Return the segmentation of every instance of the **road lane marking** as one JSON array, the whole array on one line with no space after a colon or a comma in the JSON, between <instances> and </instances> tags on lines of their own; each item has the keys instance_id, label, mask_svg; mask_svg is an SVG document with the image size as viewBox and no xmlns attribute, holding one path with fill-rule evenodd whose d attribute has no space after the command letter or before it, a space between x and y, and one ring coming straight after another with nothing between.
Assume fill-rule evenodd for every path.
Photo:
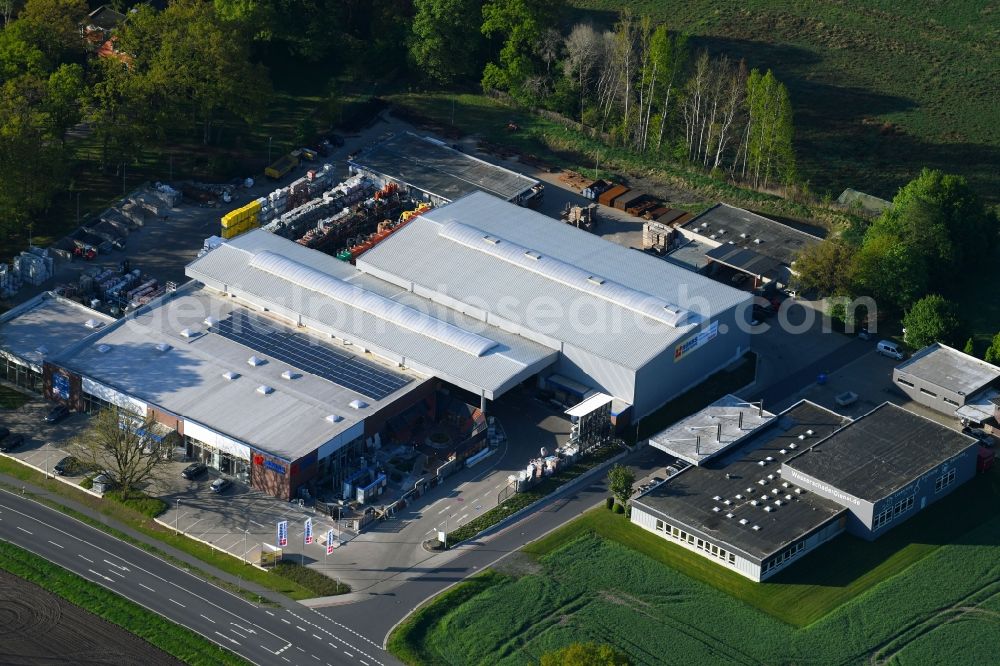
<instances>
[{"instance_id":1,"label":"road lane marking","mask_svg":"<svg viewBox=\"0 0 1000 666\"><path fill-rule=\"evenodd\" d=\"M312 634L312 636L318 640L324 640L320 636L316 634Z\"/></svg>"},{"instance_id":2,"label":"road lane marking","mask_svg":"<svg viewBox=\"0 0 1000 666\"><path fill-rule=\"evenodd\" d=\"M249 635L244 634L240 632L239 632L235 629L230 628L229 631L241 637L242 638L249 638Z\"/></svg>"},{"instance_id":3,"label":"road lane marking","mask_svg":"<svg viewBox=\"0 0 1000 666\"><path fill-rule=\"evenodd\" d=\"M30 531L22 527L18 526L15 528L30 535L34 534Z\"/></svg>"},{"instance_id":4,"label":"road lane marking","mask_svg":"<svg viewBox=\"0 0 1000 666\"><path fill-rule=\"evenodd\" d=\"M203 614L200 614L200 615L203 619L207 620L212 623L217 623L213 619Z\"/></svg>"},{"instance_id":5,"label":"road lane marking","mask_svg":"<svg viewBox=\"0 0 1000 666\"><path fill-rule=\"evenodd\" d=\"M61 545L53 541L50 540L47 542L61 549L63 549L65 548Z\"/></svg>"},{"instance_id":6,"label":"road lane marking","mask_svg":"<svg viewBox=\"0 0 1000 666\"><path fill-rule=\"evenodd\" d=\"M183 608L186 607L185 605L177 601L172 598L168 598L169 600L170 601Z\"/></svg>"},{"instance_id":7,"label":"road lane marking","mask_svg":"<svg viewBox=\"0 0 1000 666\"><path fill-rule=\"evenodd\" d=\"M151 592L154 592L155 594L155 590L152 588L142 583L138 583L140 587L142 587L146 589Z\"/></svg>"},{"instance_id":8,"label":"road lane marking","mask_svg":"<svg viewBox=\"0 0 1000 666\"><path fill-rule=\"evenodd\" d=\"M125 574L113 569L111 569L107 570L111 573L123 578L125 578Z\"/></svg>"},{"instance_id":9,"label":"road lane marking","mask_svg":"<svg viewBox=\"0 0 1000 666\"><path fill-rule=\"evenodd\" d=\"M448 507L446 506L445 508L438 512L439 515L449 510L450 507Z\"/></svg>"},{"instance_id":10,"label":"road lane marking","mask_svg":"<svg viewBox=\"0 0 1000 666\"><path fill-rule=\"evenodd\" d=\"M240 643L234 639L218 631L215 631L215 634L236 645L240 645Z\"/></svg>"},{"instance_id":11,"label":"road lane marking","mask_svg":"<svg viewBox=\"0 0 1000 666\"><path fill-rule=\"evenodd\" d=\"M344 650L344 654L351 658L355 657L354 656L353 654Z\"/></svg>"},{"instance_id":12,"label":"road lane marking","mask_svg":"<svg viewBox=\"0 0 1000 666\"><path fill-rule=\"evenodd\" d=\"M102 560L108 564L124 571L129 571L126 567L119 565L106 559Z\"/></svg>"},{"instance_id":13,"label":"road lane marking","mask_svg":"<svg viewBox=\"0 0 1000 666\"><path fill-rule=\"evenodd\" d=\"M286 662L291 663L289 659L283 656L281 658Z\"/></svg>"},{"instance_id":14,"label":"road lane marking","mask_svg":"<svg viewBox=\"0 0 1000 666\"><path fill-rule=\"evenodd\" d=\"M50 533L59 533L76 542L107 555L122 558L117 553L102 547L99 543L109 544L134 550L140 558L147 558L168 569L175 575L203 585L204 581L192 573L158 558L132 544L116 540L110 535L92 526L53 510L33 500L29 500L31 509L48 516L53 515L56 521L63 521L77 528L82 532L96 535L96 540L92 541L61 528L36 516L17 509L8 505L0 504L0 508L27 518L47 528ZM284 642L283 637L241 616L229 608L224 607L186 587L134 563L134 568L183 592L192 597L200 600L227 615L257 627L274 638ZM255 604L225 589L216 587L216 592L228 596L230 600L257 609ZM0 494L6 494L17 499L16 494L0 488ZM79 557L91 564L95 562L89 558L78 553ZM133 600L152 612L156 611L137 600ZM98 577L104 577L94 572Z\"/></svg>"},{"instance_id":15,"label":"road lane marking","mask_svg":"<svg viewBox=\"0 0 1000 666\"><path fill-rule=\"evenodd\" d=\"M281 618L281 621L285 623L290 625L291 623L291 622L284 618Z\"/></svg>"},{"instance_id":16,"label":"road lane marking","mask_svg":"<svg viewBox=\"0 0 1000 666\"><path fill-rule=\"evenodd\" d=\"M88 569L89 572L100 578L102 578L108 581L112 582L115 580L102 574L92 569Z\"/></svg>"},{"instance_id":17,"label":"road lane marking","mask_svg":"<svg viewBox=\"0 0 1000 666\"><path fill-rule=\"evenodd\" d=\"M264 610L265 613L273 617L274 615L275 614L270 611L266 610Z\"/></svg>"},{"instance_id":18,"label":"road lane marking","mask_svg":"<svg viewBox=\"0 0 1000 666\"><path fill-rule=\"evenodd\" d=\"M304 632L308 631L307 630L301 626L297 625L295 626L300 630Z\"/></svg>"},{"instance_id":19,"label":"road lane marking","mask_svg":"<svg viewBox=\"0 0 1000 666\"><path fill-rule=\"evenodd\" d=\"M245 631L251 634L255 634L256 632L252 629L248 627L243 626L234 622L230 622L230 624L238 628L243 631Z\"/></svg>"}]
</instances>

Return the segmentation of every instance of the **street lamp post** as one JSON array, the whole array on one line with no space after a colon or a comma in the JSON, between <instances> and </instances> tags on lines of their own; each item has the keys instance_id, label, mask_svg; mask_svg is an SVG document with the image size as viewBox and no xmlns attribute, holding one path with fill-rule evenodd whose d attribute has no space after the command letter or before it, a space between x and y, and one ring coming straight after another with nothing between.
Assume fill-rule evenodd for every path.
<instances>
[{"instance_id":1,"label":"street lamp post","mask_svg":"<svg viewBox=\"0 0 1000 666\"><path fill-rule=\"evenodd\" d=\"M244 538L244 557L243 557L245 564L248 563L247 552L247 547L248 529L245 529Z\"/></svg>"},{"instance_id":2,"label":"street lamp post","mask_svg":"<svg viewBox=\"0 0 1000 666\"><path fill-rule=\"evenodd\" d=\"M271 165L271 154L272 138L274 137L269 136L268 139L268 154L267 165Z\"/></svg>"},{"instance_id":3,"label":"street lamp post","mask_svg":"<svg viewBox=\"0 0 1000 666\"><path fill-rule=\"evenodd\" d=\"M179 497L174 501L176 502L175 507L175 535L179 534L178 528L179 508Z\"/></svg>"}]
</instances>

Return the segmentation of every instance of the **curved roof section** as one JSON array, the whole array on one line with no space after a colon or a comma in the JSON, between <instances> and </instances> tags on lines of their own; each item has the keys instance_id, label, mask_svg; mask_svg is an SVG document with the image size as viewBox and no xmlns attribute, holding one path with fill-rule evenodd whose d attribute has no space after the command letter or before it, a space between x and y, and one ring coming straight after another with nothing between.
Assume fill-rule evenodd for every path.
<instances>
[{"instance_id":1,"label":"curved roof section","mask_svg":"<svg viewBox=\"0 0 1000 666\"><path fill-rule=\"evenodd\" d=\"M277 253L265 250L256 254L250 262L250 266L373 315L381 319L434 339L473 356L480 357L498 344L495 341L463 329L367 290L351 285L344 281Z\"/></svg>"},{"instance_id":2,"label":"curved roof section","mask_svg":"<svg viewBox=\"0 0 1000 666\"><path fill-rule=\"evenodd\" d=\"M623 285L505 239L488 233L471 225L453 221L442 225L438 235L478 251L483 252L562 284L584 292L675 328L681 326L694 323L700 318L695 314L654 296Z\"/></svg>"}]
</instances>

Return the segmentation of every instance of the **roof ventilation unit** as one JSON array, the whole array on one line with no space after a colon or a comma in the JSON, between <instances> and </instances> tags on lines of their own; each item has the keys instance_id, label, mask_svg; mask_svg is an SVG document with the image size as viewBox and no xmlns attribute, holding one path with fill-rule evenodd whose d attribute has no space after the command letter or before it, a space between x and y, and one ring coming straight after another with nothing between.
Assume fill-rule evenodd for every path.
<instances>
[{"instance_id":1,"label":"roof ventilation unit","mask_svg":"<svg viewBox=\"0 0 1000 666\"><path fill-rule=\"evenodd\" d=\"M746 493L750 494L751 493L753 492L753 488L752 487L748 487L747 489L746 487Z\"/></svg>"},{"instance_id":2,"label":"roof ventilation unit","mask_svg":"<svg viewBox=\"0 0 1000 666\"><path fill-rule=\"evenodd\" d=\"M804 434L801 434L797 436L800 441L804 441L806 438L806 436Z\"/></svg>"},{"instance_id":3,"label":"roof ventilation unit","mask_svg":"<svg viewBox=\"0 0 1000 666\"><path fill-rule=\"evenodd\" d=\"M764 506L763 508L765 512L771 513L770 512L774 509L770 506Z\"/></svg>"},{"instance_id":4,"label":"roof ventilation unit","mask_svg":"<svg viewBox=\"0 0 1000 666\"><path fill-rule=\"evenodd\" d=\"M721 511L720 507L716 506L711 510L716 513L717 513Z\"/></svg>"},{"instance_id":5,"label":"roof ventilation unit","mask_svg":"<svg viewBox=\"0 0 1000 666\"><path fill-rule=\"evenodd\" d=\"M740 519L739 522L741 525L745 525L748 523L747 519L743 518L744 519Z\"/></svg>"},{"instance_id":6,"label":"roof ventilation unit","mask_svg":"<svg viewBox=\"0 0 1000 666\"><path fill-rule=\"evenodd\" d=\"M725 514L728 519L732 519L734 516L734 514L730 512Z\"/></svg>"},{"instance_id":7,"label":"roof ventilation unit","mask_svg":"<svg viewBox=\"0 0 1000 666\"><path fill-rule=\"evenodd\" d=\"M208 327L215 326L219 321L213 317L209 316L203 320L203 324Z\"/></svg>"},{"instance_id":8,"label":"roof ventilation unit","mask_svg":"<svg viewBox=\"0 0 1000 666\"><path fill-rule=\"evenodd\" d=\"M803 494L804 492L801 488L797 488L793 491L797 494Z\"/></svg>"},{"instance_id":9,"label":"roof ventilation unit","mask_svg":"<svg viewBox=\"0 0 1000 666\"><path fill-rule=\"evenodd\" d=\"M784 498L786 502L790 502L792 500L792 496L790 494L786 494Z\"/></svg>"},{"instance_id":10,"label":"roof ventilation unit","mask_svg":"<svg viewBox=\"0 0 1000 666\"><path fill-rule=\"evenodd\" d=\"M524 252L525 256L533 260L537 261L543 258L541 254L532 250L528 250Z\"/></svg>"},{"instance_id":11,"label":"roof ventilation unit","mask_svg":"<svg viewBox=\"0 0 1000 666\"><path fill-rule=\"evenodd\" d=\"M807 435L812 436L814 433L815 432L811 429L808 429L806 432Z\"/></svg>"},{"instance_id":12,"label":"roof ventilation unit","mask_svg":"<svg viewBox=\"0 0 1000 666\"><path fill-rule=\"evenodd\" d=\"M768 462L773 462L774 460L775 459L771 456L768 456L764 459Z\"/></svg>"},{"instance_id":13,"label":"roof ventilation unit","mask_svg":"<svg viewBox=\"0 0 1000 666\"><path fill-rule=\"evenodd\" d=\"M758 482L759 485L763 486L767 484L767 483L766 479L760 479Z\"/></svg>"},{"instance_id":14,"label":"roof ventilation unit","mask_svg":"<svg viewBox=\"0 0 1000 666\"><path fill-rule=\"evenodd\" d=\"M735 495L735 499L738 500L744 499L742 498L744 497L740 494L736 494L738 495Z\"/></svg>"},{"instance_id":15,"label":"roof ventilation unit","mask_svg":"<svg viewBox=\"0 0 1000 666\"><path fill-rule=\"evenodd\" d=\"M159 343L155 346L158 352L166 352L173 348L172 347L172 346L166 343Z\"/></svg>"},{"instance_id":16,"label":"roof ventilation unit","mask_svg":"<svg viewBox=\"0 0 1000 666\"><path fill-rule=\"evenodd\" d=\"M350 401L349 406L352 408L358 410L368 407L368 404L365 402L357 399Z\"/></svg>"},{"instance_id":17,"label":"roof ventilation unit","mask_svg":"<svg viewBox=\"0 0 1000 666\"><path fill-rule=\"evenodd\" d=\"M759 462L758 460L758 465L762 467L766 465L766 463L764 460L760 460Z\"/></svg>"},{"instance_id":18,"label":"roof ventilation unit","mask_svg":"<svg viewBox=\"0 0 1000 666\"><path fill-rule=\"evenodd\" d=\"M751 529L755 531L759 531L761 530L760 526L755 524L756 525L753 525Z\"/></svg>"},{"instance_id":19,"label":"roof ventilation unit","mask_svg":"<svg viewBox=\"0 0 1000 666\"><path fill-rule=\"evenodd\" d=\"M180 335L186 338L193 338L198 335L199 331L189 328L185 328L180 331Z\"/></svg>"},{"instance_id":20,"label":"roof ventilation unit","mask_svg":"<svg viewBox=\"0 0 1000 666\"><path fill-rule=\"evenodd\" d=\"M106 344L101 344L96 347L97 352L102 353L102 354L107 353L111 350L110 346Z\"/></svg>"},{"instance_id":21,"label":"roof ventilation unit","mask_svg":"<svg viewBox=\"0 0 1000 666\"><path fill-rule=\"evenodd\" d=\"M222 377L228 381L233 381L241 376L239 375L241 374L231 371L226 372L222 373Z\"/></svg>"},{"instance_id":22,"label":"roof ventilation unit","mask_svg":"<svg viewBox=\"0 0 1000 666\"><path fill-rule=\"evenodd\" d=\"M601 285L605 283L605 279L597 276L591 276L587 278L589 282L597 285Z\"/></svg>"},{"instance_id":23,"label":"roof ventilation unit","mask_svg":"<svg viewBox=\"0 0 1000 666\"><path fill-rule=\"evenodd\" d=\"M92 329L96 329L102 326L102 322L92 318L87 320L84 324L86 328Z\"/></svg>"},{"instance_id":24,"label":"roof ventilation unit","mask_svg":"<svg viewBox=\"0 0 1000 666\"><path fill-rule=\"evenodd\" d=\"M758 505L758 501L756 500L751 500L750 503L752 506L756 506Z\"/></svg>"},{"instance_id":25,"label":"roof ventilation unit","mask_svg":"<svg viewBox=\"0 0 1000 666\"><path fill-rule=\"evenodd\" d=\"M744 238L743 239L747 238L747 234L744 232L740 234L740 238Z\"/></svg>"},{"instance_id":26,"label":"roof ventilation unit","mask_svg":"<svg viewBox=\"0 0 1000 666\"><path fill-rule=\"evenodd\" d=\"M721 496L717 495L716 494L713 498L713 500L718 501L719 501L723 498Z\"/></svg>"},{"instance_id":27,"label":"roof ventilation unit","mask_svg":"<svg viewBox=\"0 0 1000 666\"><path fill-rule=\"evenodd\" d=\"M262 365L267 361L255 355L252 355L247 361L250 366L257 367Z\"/></svg>"},{"instance_id":28,"label":"roof ventilation unit","mask_svg":"<svg viewBox=\"0 0 1000 666\"><path fill-rule=\"evenodd\" d=\"M774 501L774 505L779 507L782 506L782 501L781 499L777 499Z\"/></svg>"},{"instance_id":29,"label":"roof ventilation unit","mask_svg":"<svg viewBox=\"0 0 1000 666\"><path fill-rule=\"evenodd\" d=\"M780 454L785 455L787 454L787 449L783 448L779 450Z\"/></svg>"},{"instance_id":30,"label":"roof ventilation unit","mask_svg":"<svg viewBox=\"0 0 1000 666\"><path fill-rule=\"evenodd\" d=\"M290 370L286 370L281 373L281 376L283 379L290 380L298 378L300 375Z\"/></svg>"},{"instance_id":31,"label":"roof ventilation unit","mask_svg":"<svg viewBox=\"0 0 1000 666\"><path fill-rule=\"evenodd\" d=\"M793 442L789 444L789 448L793 450L797 449L797 444Z\"/></svg>"},{"instance_id":32,"label":"roof ventilation unit","mask_svg":"<svg viewBox=\"0 0 1000 666\"><path fill-rule=\"evenodd\" d=\"M758 244L758 246L762 242L760 238L756 238L753 242L755 243L753 244Z\"/></svg>"},{"instance_id":33,"label":"roof ventilation unit","mask_svg":"<svg viewBox=\"0 0 1000 666\"><path fill-rule=\"evenodd\" d=\"M786 481L782 483L782 487L786 488L790 487L790 483Z\"/></svg>"},{"instance_id":34,"label":"roof ventilation unit","mask_svg":"<svg viewBox=\"0 0 1000 666\"><path fill-rule=\"evenodd\" d=\"M263 395L267 395L271 394L274 390L273 388L267 385L261 385L255 390L259 393Z\"/></svg>"},{"instance_id":35,"label":"roof ventilation unit","mask_svg":"<svg viewBox=\"0 0 1000 666\"><path fill-rule=\"evenodd\" d=\"M727 499L725 500L723 500L723 504L727 506L731 505L732 504L731 500Z\"/></svg>"},{"instance_id":36,"label":"roof ventilation unit","mask_svg":"<svg viewBox=\"0 0 1000 666\"><path fill-rule=\"evenodd\" d=\"M769 496L766 494L765 494L760 497L760 501L762 502L766 502L769 500Z\"/></svg>"},{"instance_id":37,"label":"roof ventilation unit","mask_svg":"<svg viewBox=\"0 0 1000 666\"><path fill-rule=\"evenodd\" d=\"M768 474L767 479L770 481L775 479L774 474Z\"/></svg>"},{"instance_id":38,"label":"roof ventilation unit","mask_svg":"<svg viewBox=\"0 0 1000 666\"><path fill-rule=\"evenodd\" d=\"M487 235L483 236L483 240L487 243L492 245L496 245L500 243L500 239Z\"/></svg>"},{"instance_id":39,"label":"roof ventilation unit","mask_svg":"<svg viewBox=\"0 0 1000 666\"><path fill-rule=\"evenodd\" d=\"M331 414L325 417L328 422L334 423L338 423L343 421L343 417L339 415L335 414Z\"/></svg>"}]
</instances>

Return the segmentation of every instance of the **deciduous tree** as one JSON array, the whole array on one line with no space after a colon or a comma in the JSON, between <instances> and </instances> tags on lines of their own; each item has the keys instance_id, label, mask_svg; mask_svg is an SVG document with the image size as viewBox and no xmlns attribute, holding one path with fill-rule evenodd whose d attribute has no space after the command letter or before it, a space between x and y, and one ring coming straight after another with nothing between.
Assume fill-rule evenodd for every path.
<instances>
[{"instance_id":1,"label":"deciduous tree","mask_svg":"<svg viewBox=\"0 0 1000 666\"><path fill-rule=\"evenodd\" d=\"M155 425L151 418L144 418L126 410L114 406L103 410L93 417L87 429L77 437L72 446L72 451L85 467L104 472L118 489L127 494L138 490L158 476L168 459L160 444L151 436Z\"/></svg>"},{"instance_id":2,"label":"deciduous tree","mask_svg":"<svg viewBox=\"0 0 1000 666\"><path fill-rule=\"evenodd\" d=\"M415 13L411 27L412 33L408 46L410 55L420 74L438 83L449 84L471 75L477 63L482 40L479 28L482 20L480 0L414 0Z\"/></svg>"},{"instance_id":3,"label":"deciduous tree","mask_svg":"<svg viewBox=\"0 0 1000 666\"><path fill-rule=\"evenodd\" d=\"M624 506L627 504L632 494L635 480L635 476L631 469L621 464L615 464L609 471L608 475L609 485L609 489L619 503Z\"/></svg>"},{"instance_id":4,"label":"deciduous tree","mask_svg":"<svg viewBox=\"0 0 1000 666\"><path fill-rule=\"evenodd\" d=\"M924 297L914 303L903 319L903 325L905 329L905 342L917 349L936 342L952 345L960 328L960 324L955 306L940 295L933 294Z\"/></svg>"},{"instance_id":5,"label":"deciduous tree","mask_svg":"<svg viewBox=\"0 0 1000 666\"><path fill-rule=\"evenodd\" d=\"M796 286L801 290L816 290L821 296L844 295L849 293L851 286L851 278L850 269L856 248L841 239L828 239L804 249L795 259L794 266Z\"/></svg>"}]
</instances>

